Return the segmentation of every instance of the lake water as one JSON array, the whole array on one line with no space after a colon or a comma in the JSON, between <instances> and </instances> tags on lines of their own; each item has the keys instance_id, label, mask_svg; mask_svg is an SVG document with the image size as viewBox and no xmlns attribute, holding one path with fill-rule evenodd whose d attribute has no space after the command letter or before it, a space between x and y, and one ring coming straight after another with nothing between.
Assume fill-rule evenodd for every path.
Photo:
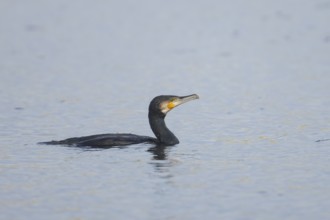
<instances>
[{"instance_id":1,"label":"lake water","mask_svg":"<svg viewBox=\"0 0 330 220\"><path fill-rule=\"evenodd\" d=\"M0 220L32 219L172 219L300 219L330 219L330 25L330 0L301 1L204 1L82 1L17 1L3 0L0 5ZM170 112L166 120L168 126L180 140L180 144L162 149L142 144L119 149L89 150L71 147L38 145L37 142L94 134L124 132L152 136L147 119L147 107L153 97L162 94L186 95L197 93L201 98L181 106Z\"/></svg>"}]
</instances>

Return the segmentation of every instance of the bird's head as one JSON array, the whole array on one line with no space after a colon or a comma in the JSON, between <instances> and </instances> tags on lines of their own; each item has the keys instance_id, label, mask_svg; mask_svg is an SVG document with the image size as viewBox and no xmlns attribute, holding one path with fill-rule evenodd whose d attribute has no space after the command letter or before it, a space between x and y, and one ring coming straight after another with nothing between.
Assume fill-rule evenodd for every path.
<instances>
[{"instance_id":1,"label":"bird's head","mask_svg":"<svg viewBox=\"0 0 330 220\"><path fill-rule=\"evenodd\" d=\"M199 96L195 94L191 94L193 95L183 96L165 95L158 96L154 98L151 102L149 106L149 113L158 114L162 115L165 117L168 112L174 108L189 101L194 100L199 98Z\"/></svg>"}]
</instances>

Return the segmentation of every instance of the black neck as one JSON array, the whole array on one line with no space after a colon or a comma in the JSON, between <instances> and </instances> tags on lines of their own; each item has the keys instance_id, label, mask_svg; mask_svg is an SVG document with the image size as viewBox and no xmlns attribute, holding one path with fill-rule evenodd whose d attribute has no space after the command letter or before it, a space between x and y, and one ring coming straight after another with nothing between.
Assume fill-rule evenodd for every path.
<instances>
[{"instance_id":1,"label":"black neck","mask_svg":"<svg viewBox=\"0 0 330 220\"><path fill-rule=\"evenodd\" d=\"M153 114L149 112L149 123L152 130L155 135L160 143L163 144L170 145L174 145L179 143L179 141L177 138L167 127L164 120L165 116L166 115Z\"/></svg>"}]
</instances>

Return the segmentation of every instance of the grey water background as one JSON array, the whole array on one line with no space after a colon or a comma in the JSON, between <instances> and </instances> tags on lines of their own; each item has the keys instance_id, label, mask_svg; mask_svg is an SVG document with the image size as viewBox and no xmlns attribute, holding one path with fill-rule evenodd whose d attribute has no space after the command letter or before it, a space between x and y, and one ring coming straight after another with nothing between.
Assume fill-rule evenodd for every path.
<instances>
[{"instance_id":1,"label":"grey water background","mask_svg":"<svg viewBox=\"0 0 330 220\"><path fill-rule=\"evenodd\" d=\"M243 219L330 219L330 140L330 54L330 0L250 1L181 0L177 1L100 1L37 1L1 0L0 8L0 219ZM180 106L167 115L167 125L178 137L181 143L175 146L156 150L146 143L121 149L89 150L69 147L37 145L38 142L92 134L124 132L153 136L147 121L147 106L154 96L162 94L187 95L197 92L201 99Z\"/></svg>"}]
</instances>

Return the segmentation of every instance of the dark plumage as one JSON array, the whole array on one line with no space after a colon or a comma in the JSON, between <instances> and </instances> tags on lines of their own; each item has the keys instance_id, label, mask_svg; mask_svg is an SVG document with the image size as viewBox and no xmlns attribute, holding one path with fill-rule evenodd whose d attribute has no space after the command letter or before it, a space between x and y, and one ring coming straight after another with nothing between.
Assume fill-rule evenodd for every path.
<instances>
[{"instance_id":1,"label":"dark plumage","mask_svg":"<svg viewBox=\"0 0 330 220\"><path fill-rule=\"evenodd\" d=\"M150 143L169 146L170 145L174 145L179 143L178 139L167 127L164 120L168 112L175 107L192 100L200 98L195 94L192 95L179 97L180 96L167 95L163 95L155 97L150 103L149 108L149 113L148 115L150 127L157 138L132 134L119 133L113 134L104 134L94 135L79 137L69 138L64 140L56 141L42 142L39 144L60 145L73 145L78 146L101 147L99 148L118 146L123 146L142 143Z\"/></svg>"}]
</instances>

